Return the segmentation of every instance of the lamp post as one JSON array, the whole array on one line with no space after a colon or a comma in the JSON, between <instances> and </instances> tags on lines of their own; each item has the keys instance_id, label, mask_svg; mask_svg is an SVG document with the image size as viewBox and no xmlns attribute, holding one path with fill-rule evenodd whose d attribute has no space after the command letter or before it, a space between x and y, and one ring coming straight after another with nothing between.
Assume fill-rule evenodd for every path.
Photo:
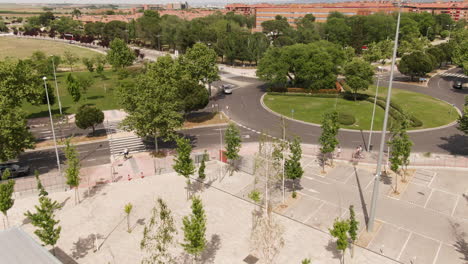
<instances>
[{"instance_id":1,"label":"lamp post","mask_svg":"<svg viewBox=\"0 0 468 264\"><path fill-rule=\"evenodd\" d=\"M382 162L384 149L385 145L385 138L387 127L388 118L390 105L391 93L393 82L394 71L398 44L399 31L401 14L401 3L402 2L398 1L398 14L393 53L392 60L390 77L388 91L386 101L385 113L384 118L383 126L381 134L381 139L376 171L376 175L374 179L373 193L372 196L370 213L369 218L367 231L371 232L373 231L375 216L376 207L379 190L380 179Z\"/></svg>"},{"instance_id":2,"label":"lamp post","mask_svg":"<svg viewBox=\"0 0 468 264\"><path fill-rule=\"evenodd\" d=\"M58 102L60 115L62 115L62 109L60 97L59 92L57 81L56 74L55 64L54 59L54 55L51 55L53 67L54 76L56 91L58 99Z\"/></svg>"},{"instance_id":3,"label":"lamp post","mask_svg":"<svg viewBox=\"0 0 468 264\"><path fill-rule=\"evenodd\" d=\"M375 114L376 104L378 93L380 77L380 72L381 68L382 67L378 66L377 82L375 98L374 99L373 111L372 114L370 131L369 136L368 145L367 149L369 153L370 151L371 141L372 137L374 120Z\"/></svg>"},{"instance_id":4,"label":"lamp post","mask_svg":"<svg viewBox=\"0 0 468 264\"><path fill-rule=\"evenodd\" d=\"M59 156L58 151L55 134L54 127L51 110L49 98L48 94L47 83L46 84L47 77L44 76L43 78L46 95L47 102L49 114L50 115L51 127L54 143L56 155L57 163L58 168L59 176L61 175L61 169Z\"/></svg>"},{"instance_id":5,"label":"lamp post","mask_svg":"<svg viewBox=\"0 0 468 264\"><path fill-rule=\"evenodd\" d=\"M426 38L428 38L428 34L430 28L431 30L431 27L428 27L426 31Z\"/></svg>"}]
</instances>

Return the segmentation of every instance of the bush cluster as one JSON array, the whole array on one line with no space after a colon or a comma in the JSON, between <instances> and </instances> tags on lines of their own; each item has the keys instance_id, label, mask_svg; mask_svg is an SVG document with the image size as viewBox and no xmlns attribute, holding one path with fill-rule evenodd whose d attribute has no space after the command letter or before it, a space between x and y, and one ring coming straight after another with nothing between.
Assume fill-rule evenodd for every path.
<instances>
[{"instance_id":1,"label":"bush cluster","mask_svg":"<svg viewBox=\"0 0 468 264\"><path fill-rule=\"evenodd\" d=\"M343 125L351 125L355 123L356 121L355 116L349 113L339 112L338 115L338 122Z\"/></svg>"}]
</instances>

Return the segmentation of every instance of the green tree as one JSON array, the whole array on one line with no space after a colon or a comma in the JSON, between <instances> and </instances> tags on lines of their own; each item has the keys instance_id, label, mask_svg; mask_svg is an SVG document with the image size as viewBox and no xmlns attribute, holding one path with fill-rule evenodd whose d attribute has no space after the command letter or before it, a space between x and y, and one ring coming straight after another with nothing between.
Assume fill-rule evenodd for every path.
<instances>
[{"instance_id":1,"label":"green tree","mask_svg":"<svg viewBox=\"0 0 468 264\"><path fill-rule=\"evenodd\" d=\"M407 130L409 125L409 121L405 118L401 124L400 127L399 136L401 139L401 160L402 164L404 167L403 177L402 181L405 182L407 181L406 176L407 166L409 165L410 161L410 157L413 144L413 143L410 139L407 133Z\"/></svg>"},{"instance_id":2,"label":"green tree","mask_svg":"<svg viewBox=\"0 0 468 264\"><path fill-rule=\"evenodd\" d=\"M65 61L70 67L71 72L73 72L73 65L74 65L79 61L79 57L78 57L70 51L68 50L67 49L64 53L64 57Z\"/></svg>"},{"instance_id":3,"label":"green tree","mask_svg":"<svg viewBox=\"0 0 468 264\"><path fill-rule=\"evenodd\" d=\"M320 39L320 35L317 31L315 23L315 17L311 14L306 14L304 17L297 19L296 26L297 24L297 39L299 43L303 43L305 44L316 41Z\"/></svg>"},{"instance_id":4,"label":"green tree","mask_svg":"<svg viewBox=\"0 0 468 264\"><path fill-rule=\"evenodd\" d=\"M47 192L42 184L42 183L39 177L39 171L37 170L35 170L34 173L37 184L37 188L39 193L39 196L47 196L48 194L48 192Z\"/></svg>"},{"instance_id":5,"label":"green tree","mask_svg":"<svg viewBox=\"0 0 468 264\"><path fill-rule=\"evenodd\" d=\"M62 207L56 202L52 200L46 195L39 195L39 206L35 205L36 212L32 213L28 210L25 215L37 229L34 232L45 245L51 245L55 256L55 246L60 236L61 231L61 227L57 225L61 222L59 220L55 220L55 216L54 211Z\"/></svg>"},{"instance_id":6,"label":"green tree","mask_svg":"<svg viewBox=\"0 0 468 264\"><path fill-rule=\"evenodd\" d=\"M296 195L295 182L301 178L304 172L302 168L300 160L301 160L302 154L301 143L300 138L296 136L293 140L289 145L290 150L290 154L288 158L285 162L285 170L286 178L291 179L293 184L293 197L297 196Z\"/></svg>"},{"instance_id":7,"label":"green tree","mask_svg":"<svg viewBox=\"0 0 468 264\"><path fill-rule=\"evenodd\" d=\"M48 11L49 12L45 12L39 15L39 21L41 24L42 25L46 27L50 25L50 22L54 20L55 18L54 14L52 12Z\"/></svg>"},{"instance_id":8,"label":"green tree","mask_svg":"<svg viewBox=\"0 0 468 264\"><path fill-rule=\"evenodd\" d=\"M205 162L208 156L208 155L205 150L200 166L198 170L198 175L199 179L205 180L206 176L205 170L206 166Z\"/></svg>"},{"instance_id":9,"label":"green tree","mask_svg":"<svg viewBox=\"0 0 468 264\"><path fill-rule=\"evenodd\" d=\"M135 131L138 136L143 137L152 136L155 140L155 149L158 153L157 137L161 136L166 140L171 139L174 134L175 129L181 126L183 122L181 111L181 104L177 93L179 84L177 68L174 63L174 60L168 56L164 57L160 57L155 63L150 64L144 74L139 75L135 84L127 86L119 86L117 91L120 102L128 115L123 121L122 126L129 131Z\"/></svg>"},{"instance_id":10,"label":"green tree","mask_svg":"<svg viewBox=\"0 0 468 264\"><path fill-rule=\"evenodd\" d=\"M104 115L103 111L93 106L85 105L83 105L79 107L77 112L75 116L75 123L77 127L83 129L87 129L91 127L93 131L93 134L95 134L95 126L104 122Z\"/></svg>"},{"instance_id":11,"label":"green tree","mask_svg":"<svg viewBox=\"0 0 468 264\"><path fill-rule=\"evenodd\" d=\"M173 167L176 172L180 175L184 176L186 178L187 188L187 199L189 195L190 180L190 176L194 174L195 170L195 167L192 160L191 155L192 147L190 143L190 140L182 137L176 139L177 145L177 154L174 158L174 163Z\"/></svg>"},{"instance_id":12,"label":"green tree","mask_svg":"<svg viewBox=\"0 0 468 264\"><path fill-rule=\"evenodd\" d=\"M161 18L158 12L150 10L146 10L142 16L136 20L136 33L138 37L146 41L150 41L151 47L156 48L159 50L161 49L160 39L161 37Z\"/></svg>"},{"instance_id":13,"label":"green tree","mask_svg":"<svg viewBox=\"0 0 468 264\"><path fill-rule=\"evenodd\" d=\"M180 62L185 69L192 75L192 78L204 84L209 86L211 96L211 84L212 82L220 79L218 72L217 61L217 55L215 51L206 45L202 43L196 43L193 47L188 49L185 55L180 58Z\"/></svg>"},{"instance_id":14,"label":"green tree","mask_svg":"<svg viewBox=\"0 0 468 264\"><path fill-rule=\"evenodd\" d=\"M226 156L228 158L231 169L234 165L234 162L240 158L239 153L241 146L241 138L240 131L234 123L230 122L225 132Z\"/></svg>"},{"instance_id":15,"label":"green tree","mask_svg":"<svg viewBox=\"0 0 468 264\"><path fill-rule=\"evenodd\" d=\"M352 243L352 248L351 255L353 258L354 254L354 251L355 243L357 239L359 224L360 223L356 220L355 215L354 206L352 205L350 205L349 210L350 215L349 222L349 229L348 231L349 237Z\"/></svg>"},{"instance_id":16,"label":"green tree","mask_svg":"<svg viewBox=\"0 0 468 264\"><path fill-rule=\"evenodd\" d=\"M9 228L9 221L7 212L14 204L14 199L12 198L14 191L15 181L11 179L9 181L8 179L11 175L10 171L9 169L5 169L2 174L1 178L4 182L0 184L0 211L2 212L6 219L7 225ZM4 224L4 228L6 229L6 227Z\"/></svg>"},{"instance_id":17,"label":"green tree","mask_svg":"<svg viewBox=\"0 0 468 264\"><path fill-rule=\"evenodd\" d=\"M143 233L143 238L140 244L140 248L148 252L142 262L144 264L175 264L176 261L169 251L172 247L174 243L174 236L177 232L172 214L166 203L161 198L157 198L157 203L153 208L151 212L151 218L145 226Z\"/></svg>"},{"instance_id":18,"label":"green tree","mask_svg":"<svg viewBox=\"0 0 468 264\"><path fill-rule=\"evenodd\" d=\"M133 207L132 203L129 203L124 206L124 212L126 216L127 220L127 232L129 233L131 232L130 223L130 215L132 211Z\"/></svg>"},{"instance_id":19,"label":"green tree","mask_svg":"<svg viewBox=\"0 0 468 264\"><path fill-rule=\"evenodd\" d=\"M24 111L18 107L4 107L0 101L0 124L2 124L0 127L0 161L5 161L16 158L18 155L26 149L34 148L34 143L35 141L33 136L28 128L27 122ZM1 95L0 94L0 99L3 99Z\"/></svg>"},{"instance_id":20,"label":"green tree","mask_svg":"<svg viewBox=\"0 0 468 264\"><path fill-rule=\"evenodd\" d=\"M82 23L78 20L74 20L71 18L66 16L62 16L58 19L56 19L52 21L50 26L51 30L55 32L59 32L61 34L66 34L81 35L82 33Z\"/></svg>"},{"instance_id":21,"label":"green tree","mask_svg":"<svg viewBox=\"0 0 468 264\"><path fill-rule=\"evenodd\" d=\"M277 15L274 20L265 21L261 23L262 31L266 34L270 36L273 40L281 36L289 35L292 31L292 29L288 22L286 17L283 17L279 15Z\"/></svg>"},{"instance_id":22,"label":"green tree","mask_svg":"<svg viewBox=\"0 0 468 264\"><path fill-rule=\"evenodd\" d=\"M328 18L326 23L325 26L325 32L326 36L324 37L329 41L339 44L342 46L344 46L348 44L350 40L351 32L351 28L346 24L346 20L343 18L339 18L331 17L333 18Z\"/></svg>"},{"instance_id":23,"label":"green tree","mask_svg":"<svg viewBox=\"0 0 468 264\"><path fill-rule=\"evenodd\" d=\"M344 264L345 250L347 249L348 245L348 234L350 227L349 222L345 220L343 220L335 219L333 226L333 229L329 229L330 234L334 237L337 238L337 246L336 244L337 249L342 251L342 261Z\"/></svg>"},{"instance_id":24,"label":"green tree","mask_svg":"<svg viewBox=\"0 0 468 264\"><path fill-rule=\"evenodd\" d=\"M81 93L80 88L81 86L78 80L70 73L67 76L66 83L67 89L69 93L72 98L73 102L75 102L75 103L79 101L81 97Z\"/></svg>"},{"instance_id":25,"label":"green tree","mask_svg":"<svg viewBox=\"0 0 468 264\"><path fill-rule=\"evenodd\" d=\"M399 128L398 128L393 131L392 136L392 137L388 143L390 147L390 158L389 156L390 167L391 171L393 171L395 175L395 185L394 192L398 194L398 177L400 170L400 168L403 164L402 158L403 152L403 145L404 143L401 137L400 133Z\"/></svg>"},{"instance_id":26,"label":"green tree","mask_svg":"<svg viewBox=\"0 0 468 264\"><path fill-rule=\"evenodd\" d=\"M93 59L95 61L96 65L96 73L97 73L102 76L104 75L102 75L104 71L104 67L106 63L106 57L104 55L98 54L100 55L96 55Z\"/></svg>"},{"instance_id":27,"label":"green tree","mask_svg":"<svg viewBox=\"0 0 468 264\"><path fill-rule=\"evenodd\" d=\"M82 59L82 63L86 66L87 70L92 73L92 71L93 73L95 69L94 66L94 62L92 58L84 57Z\"/></svg>"},{"instance_id":28,"label":"green tree","mask_svg":"<svg viewBox=\"0 0 468 264\"><path fill-rule=\"evenodd\" d=\"M79 201L78 187L80 183L80 162L78 154L76 147L72 145L70 139L66 139L65 144L65 149L64 149L66 161L65 163L67 166L66 171L65 169L66 184L75 189L75 195L74 199L76 205Z\"/></svg>"},{"instance_id":29,"label":"green tree","mask_svg":"<svg viewBox=\"0 0 468 264\"><path fill-rule=\"evenodd\" d=\"M333 153L336 147L339 143L338 139L336 138L338 133L339 128L338 121L338 113L335 111L332 112L329 112L324 114L322 121L322 126L321 124L322 131L321 135L319 139L321 155L322 170L325 172L325 168L326 162L330 157L333 165Z\"/></svg>"},{"instance_id":30,"label":"green tree","mask_svg":"<svg viewBox=\"0 0 468 264\"><path fill-rule=\"evenodd\" d=\"M466 134L468 134L468 108L465 104L464 110L462 115L460 116L459 117L457 121L458 124L457 129Z\"/></svg>"},{"instance_id":31,"label":"green tree","mask_svg":"<svg viewBox=\"0 0 468 264\"><path fill-rule=\"evenodd\" d=\"M133 64L133 63L136 58L134 51L130 48L127 45L123 40L119 38L116 38L110 42L110 48L107 54L107 61L112 65L114 69L122 69Z\"/></svg>"},{"instance_id":32,"label":"green tree","mask_svg":"<svg viewBox=\"0 0 468 264\"><path fill-rule=\"evenodd\" d=\"M397 66L400 73L410 76L412 81L415 76L424 76L428 73L433 70L433 64L429 57L424 52L417 51L407 55L405 55L401 58L400 62Z\"/></svg>"},{"instance_id":33,"label":"green tree","mask_svg":"<svg viewBox=\"0 0 468 264\"><path fill-rule=\"evenodd\" d=\"M206 247L207 242L205 237L206 235L206 218L201 199L197 197L192 197L192 215L183 217L183 226L182 228L184 232L184 243L181 244L184 249L187 253L192 255L195 260L203 252Z\"/></svg>"},{"instance_id":34,"label":"green tree","mask_svg":"<svg viewBox=\"0 0 468 264\"><path fill-rule=\"evenodd\" d=\"M311 264L311 260L307 258L305 259L303 259L301 263L302 264Z\"/></svg>"},{"instance_id":35,"label":"green tree","mask_svg":"<svg viewBox=\"0 0 468 264\"><path fill-rule=\"evenodd\" d=\"M75 8L74 8L72 12L71 11L72 18L74 17L79 18L82 14L80 10Z\"/></svg>"},{"instance_id":36,"label":"green tree","mask_svg":"<svg viewBox=\"0 0 468 264\"><path fill-rule=\"evenodd\" d=\"M347 83L354 92L354 97L355 101L359 90L367 90L369 86L373 81L374 72L371 65L367 62L359 58L355 58L350 62L346 64L344 70L346 78Z\"/></svg>"}]
</instances>

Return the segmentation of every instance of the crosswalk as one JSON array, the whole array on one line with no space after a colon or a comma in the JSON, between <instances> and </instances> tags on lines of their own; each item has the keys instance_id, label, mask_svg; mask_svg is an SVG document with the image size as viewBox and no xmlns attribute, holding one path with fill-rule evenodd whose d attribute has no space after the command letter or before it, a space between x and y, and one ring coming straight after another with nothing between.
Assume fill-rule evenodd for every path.
<instances>
[{"instance_id":1,"label":"crosswalk","mask_svg":"<svg viewBox=\"0 0 468 264\"><path fill-rule=\"evenodd\" d=\"M128 149L130 153L133 153L145 151L148 148L144 141L139 136L133 135L122 137L113 137L113 134L120 132L125 132L119 127L118 122L106 122L105 124L108 136L109 136L109 142L111 155L123 155L124 149Z\"/></svg>"},{"instance_id":2,"label":"crosswalk","mask_svg":"<svg viewBox=\"0 0 468 264\"><path fill-rule=\"evenodd\" d=\"M468 76L465 75L460 73L446 73L448 72L440 74L441 76L454 77L460 78L464 78L468 79Z\"/></svg>"}]
</instances>

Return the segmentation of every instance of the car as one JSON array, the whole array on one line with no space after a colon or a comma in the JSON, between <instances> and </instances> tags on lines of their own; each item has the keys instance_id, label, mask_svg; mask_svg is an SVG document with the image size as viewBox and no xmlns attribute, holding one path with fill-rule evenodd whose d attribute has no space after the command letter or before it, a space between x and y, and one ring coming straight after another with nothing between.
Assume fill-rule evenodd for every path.
<instances>
[{"instance_id":1,"label":"car","mask_svg":"<svg viewBox=\"0 0 468 264\"><path fill-rule=\"evenodd\" d=\"M461 81L456 81L453 86L453 88L458 89L462 89L463 85Z\"/></svg>"},{"instance_id":2,"label":"car","mask_svg":"<svg viewBox=\"0 0 468 264\"><path fill-rule=\"evenodd\" d=\"M30 174L30 167L28 166L21 166L15 163L6 163L4 164L0 164L0 175L4 175L3 174L6 169L9 169L11 174L12 179L13 178L17 177L26 176Z\"/></svg>"},{"instance_id":3,"label":"car","mask_svg":"<svg viewBox=\"0 0 468 264\"><path fill-rule=\"evenodd\" d=\"M232 94L233 88L233 86L228 84L224 84L222 85L223 93L226 94Z\"/></svg>"}]
</instances>

